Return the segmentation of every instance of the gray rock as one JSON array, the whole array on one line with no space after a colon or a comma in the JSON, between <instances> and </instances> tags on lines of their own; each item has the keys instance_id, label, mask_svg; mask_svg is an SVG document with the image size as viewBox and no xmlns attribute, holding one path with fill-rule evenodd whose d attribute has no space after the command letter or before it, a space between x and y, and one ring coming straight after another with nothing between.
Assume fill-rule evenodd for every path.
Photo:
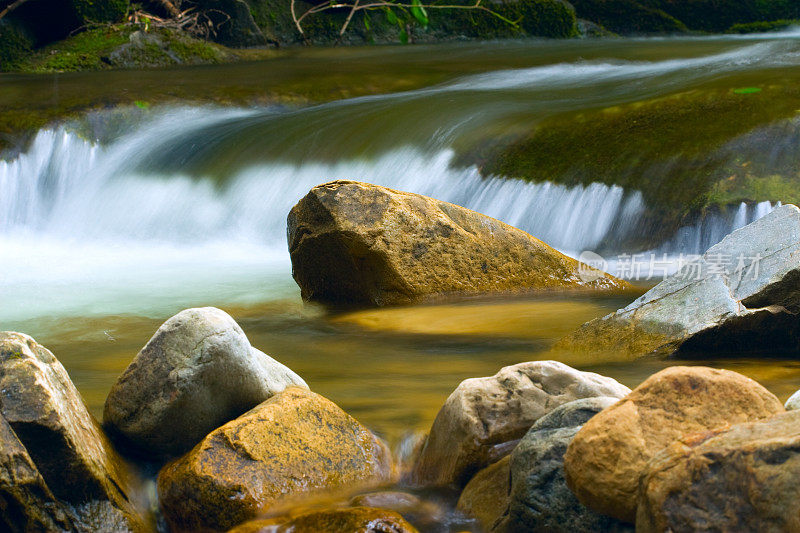
<instances>
[{"instance_id":1,"label":"gray rock","mask_svg":"<svg viewBox=\"0 0 800 533\"><path fill-rule=\"evenodd\" d=\"M800 409L800 389L790 396L790 398L786 402L784 406L787 411L792 410L796 410Z\"/></svg>"},{"instance_id":2,"label":"gray rock","mask_svg":"<svg viewBox=\"0 0 800 533\"><path fill-rule=\"evenodd\" d=\"M633 357L653 353L664 355L678 353L687 356L715 353L731 354L756 353L799 353L800 347L800 209L792 205L783 205L762 218L730 234L695 261L688 264L626 307L602 318L589 322L558 343L556 348L589 351L611 351Z\"/></svg>"},{"instance_id":3,"label":"gray rock","mask_svg":"<svg viewBox=\"0 0 800 533\"><path fill-rule=\"evenodd\" d=\"M597 397L578 400L562 405L534 424L512 453L510 463L510 493L507 511L493 531L500 532L531 531L573 533L603 531L633 531L632 527L616 520L599 514L582 505L567 486L563 471L563 458L569 444L585 422L602 410L617 402L617 398Z\"/></svg>"},{"instance_id":4,"label":"gray rock","mask_svg":"<svg viewBox=\"0 0 800 533\"><path fill-rule=\"evenodd\" d=\"M555 361L534 361L503 368L495 376L469 379L462 382L450 396L436 418L412 474L417 483L429 485L464 485L474 473L510 453L516 443L536 421L560 405L582 398L601 396L623 398L631 390L610 378L587 372L582 372Z\"/></svg>"},{"instance_id":5,"label":"gray rock","mask_svg":"<svg viewBox=\"0 0 800 533\"><path fill-rule=\"evenodd\" d=\"M104 423L111 433L138 449L168 457L186 452L210 432L292 385L308 388L303 380L288 368L251 346L243 331L231 317L219 309L208 307L184 310L168 320L161 326L112 387L105 404Z\"/></svg>"},{"instance_id":6,"label":"gray rock","mask_svg":"<svg viewBox=\"0 0 800 533\"><path fill-rule=\"evenodd\" d=\"M616 403L621 398L606 396L596 396L598 397L583 398L563 404L538 420L531 428L528 433L552 429L558 429L566 427L578 427L584 424L596 414L608 407Z\"/></svg>"},{"instance_id":7,"label":"gray rock","mask_svg":"<svg viewBox=\"0 0 800 533\"><path fill-rule=\"evenodd\" d=\"M133 505L137 492L126 464L117 456L95 419L91 415L63 367L53 355L27 335L11 332L0 332L0 483L0 524L10 531L122 531L146 529L145 522Z\"/></svg>"}]
</instances>

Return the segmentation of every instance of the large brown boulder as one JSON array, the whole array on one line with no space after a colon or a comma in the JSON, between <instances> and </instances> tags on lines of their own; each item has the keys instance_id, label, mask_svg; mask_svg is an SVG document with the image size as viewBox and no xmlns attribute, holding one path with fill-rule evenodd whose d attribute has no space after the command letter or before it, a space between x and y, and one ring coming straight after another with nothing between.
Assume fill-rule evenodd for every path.
<instances>
[{"instance_id":1,"label":"large brown boulder","mask_svg":"<svg viewBox=\"0 0 800 533\"><path fill-rule=\"evenodd\" d=\"M734 531L740 532L785 531L800 531L800 411L791 411L766 420L743 424L704 434L687 436L665 449L651 461L640 485L636 532L701 532Z\"/></svg>"},{"instance_id":2,"label":"large brown boulder","mask_svg":"<svg viewBox=\"0 0 800 533\"><path fill-rule=\"evenodd\" d=\"M396 512L384 509L365 507L352 507L354 508L329 509L304 513L294 517L290 520L278 525L274 519L254 520L241 525L229 531L229 533L417 533L416 529L403 519L401 515Z\"/></svg>"},{"instance_id":3,"label":"large brown boulder","mask_svg":"<svg viewBox=\"0 0 800 533\"><path fill-rule=\"evenodd\" d=\"M51 352L26 335L13 332L0 332L0 492L0 523L9 531L69 530L80 531L101 530L114 531L147 529L147 525L133 504L137 492L130 471L114 451L96 421L90 413L64 368Z\"/></svg>"},{"instance_id":4,"label":"large brown boulder","mask_svg":"<svg viewBox=\"0 0 800 533\"><path fill-rule=\"evenodd\" d=\"M631 358L652 353L663 355L679 354L683 357L705 357L711 354L800 354L800 292L797 287L800 276L800 209L793 205L784 205L758 220L731 233L700 257L689 263L626 307L606 316L589 322L559 342L556 347L570 351L606 352Z\"/></svg>"},{"instance_id":5,"label":"large brown boulder","mask_svg":"<svg viewBox=\"0 0 800 533\"><path fill-rule=\"evenodd\" d=\"M186 309L167 320L157 331L113 385L105 402L104 423L112 436L150 456L154 454L166 457L179 455L189 450L211 431L261 403L291 385L305 387L305 382L288 368L251 346L244 332L228 314L216 307Z\"/></svg>"},{"instance_id":6,"label":"large brown boulder","mask_svg":"<svg viewBox=\"0 0 800 533\"><path fill-rule=\"evenodd\" d=\"M587 372L582 372L555 361L535 361L505 367L492 377L473 378L463 381L449 397L437 415L414 469L413 477L418 484L443 486L454 484L463 487L474 473L510 453L518 441L538 419L562 404L582 398L599 396L624 397L631 390L610 378Z\"/></svg>"},{"instance_id":7,"label":"large brown boulder","mask_svg":"<svg viewBox=\"0 0 800 533\"><path fill-rule=\"evenodd\" d=\"M776 397L753 380L734 372L703 367L688 367L674 366L657 373L649 378L618 403L591 418L577 434L568 447L564 465L567 484L583 504L595 511L632 523L636 515L636 495L640 476L646 472L648 460L684 434L712 430L722 426L759 420L783 412L783 407Z\"/></svg>"},{"instance_id":8,"label":"large brown boulder","mask_svg":"<svg viewBox=\"0 0 800 533\"><path fill-rule=\"evenodd\" d=\"M386 446L363 426L330 401L305 389L290 387L236 419L213 431L186 455L164 467L157 478L162 511L174 531L226 530L263 512L273 513L302 498L372 486L390 480L393 474L391 456Z\"/></svg>"},{"instance_id":9,"label":"large brown boulder","mask_svg":"<svg viewBox=\"0 0 800 533\"><path fill-rule=\"evenodd\" d=\"M333 304L362 304L379 306L406 303L444 294L562 288L623 288L626 283L586 267L583 276L579 275L579 264L529 234L489 217L465 208L419 195L352 181L335 181L314 187L290 212L288 218L288 242L294 277L300 288L304 299Z\"/></svg>"}]
</instances>

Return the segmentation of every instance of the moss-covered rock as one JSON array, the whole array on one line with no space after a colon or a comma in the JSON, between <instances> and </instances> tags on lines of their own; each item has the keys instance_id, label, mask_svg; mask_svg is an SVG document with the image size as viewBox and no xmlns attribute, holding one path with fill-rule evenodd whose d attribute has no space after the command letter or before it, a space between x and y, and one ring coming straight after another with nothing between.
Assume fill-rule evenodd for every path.
<instances>
[{"instance_id":1,"label":"moss-covered rock","mask_svg":"<svg viewBox=\"0 0 800 533\"><path fill-rule=\"evenodd\" d=\"M471 147L463 152L473 154L463 162L481 165L483 174L521 178L538 182L550 180L567 185L586 185L595 181L641 191L654 224L643 218L639 226L651 245L653 237L673 235L679 226L692 222L696 214L743 201L800 201L800 176L797 153L787 147L794 145L797 127L797 111L800 107L800 90L793 76L779 82L752 88L755 92L743 91L734 86L696 89L650 100L544 119L529 135L502 144L480 148Z\"/></svg>"},{"instance_id":2,"label":"moss-covered rock","mask_svg":"<svg viewBox=\"0 0 800 533\"><path fill-rule=\"evenodd\" d=\"M232 52L216 44L193 38L182 32L163 28L155 29L146 32L133 25L110 25L86 31L37 51L23 61L17 62L17 69L28 72L63 72L87 70L98 70L114 68L144 68L161 67L180 64L218 63L235 58Z\"/></svg>"},{"instance_id":3,"label":"moss-covered rock","mask_svg":"<svg viewBox=\"0 0 800 533\"><path fill-rule=\"evenodd\" d=\"M571 0L578 17L593 21L614 32L622 34L677 33L686 32L687 28L685 24L660 9L643 5L636 0Z\"/></svg>"}]
</instances>

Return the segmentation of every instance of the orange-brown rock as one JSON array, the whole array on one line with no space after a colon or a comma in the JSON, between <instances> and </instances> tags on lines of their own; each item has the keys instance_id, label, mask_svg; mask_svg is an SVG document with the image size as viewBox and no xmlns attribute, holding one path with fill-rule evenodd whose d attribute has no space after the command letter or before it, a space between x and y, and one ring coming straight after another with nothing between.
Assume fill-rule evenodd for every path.
<instances>
[{"instance_id":1,"label":"orange-brown rock","mask_svg":"<svg viewBox=\"0 0 800 533\"><path fill-rule=\"evenodd\" d=\"M532 361L506 367L493 376L464 380L448 398L436 417L413 472L414 481L423 485L447 486L452 484L464 487L473 474L510 453L518 441L537 420L562 404L583 398L602 396L621 398L630 392L628 388L611 378L588 372L579 371L556 361Z\"/></svg>"},{"instance_id":2,"label":"orange-brown rock","mask_svg":"<svg viewBox=\"0 0 800 533\"><path fill-rule=\"evenodd\" d=\"M510 462L511 456L509 455L477 473L464 488L457 503L457 508L466 515L476 519L485 531L491 531L503 515L508 506L510 486Z\"/></svg>"},{"instance_id":3,"label":"orange-brown rock","mask_svg":"<svg viewBox=\"0 0 800 533\"><path fill-rule=\"evenodd\" d=\"M334 304L363 304L379 306L412 302L436 295L580 287L601 288L623 288L627 283L582 265L579 276L579 263L523 231L471 210L424 196L353 181L334 181L313 188L291 211L288 217L288 244L295 278L305 299Z\"/></svg>"},{"instance_id":4,"label":"orange-brown rock","mask_svg":"<svg viewBox=\"0 0 800 533\"><path fill-rule=\"evenodd\" d=\"M213 431L186 455L164 467L157 478L163 513L174 531L226 530L264 512L275 512L303 498L373 486L392 479L392 463L388 448L368 430L333 403L321 396L304 389L290 387L236 419Z\"/></svg>"},{"instance_id":5,"label":"orange-brown rock","mask_svg":"<svg viewBox=\"0 0 800 533\"><path fill-rule=\"evenodd\" d=\"M691 435L674 443L652 459L640 484L636 532L730 532L800 531L800 411L791 411L765 420L738 425L704 435Z\"/></svg>"},{"instance_id":6,"label":"orange-brown rock","mask_svg":"<svg viewBox=\"0 0 800 533\"><path fill-rule=\"evenodd\" d=\"M684 434L707 431L728 425L759 420L783 412L783 407L776 397L753 380L731 371L699 367L674 366L666 369L650 377L621 401L591 418L577 434L568 447L564 467L567 484L583 504L595 511L632 523L636 515L636 497L640 475L644 474L649 460Z\"/></svg>"},{"instance_id":7,"label":"orange-brown rock","mask_svg":"<svg viewBox=\"0 0 800 533\"><path fill-rule=\"evenodd\" d=\"M348 508L314 511L298 515L286 522L276 526L274 520L254 520L241 525L229 531L229 533L417 533L416 529L403 519L401 515L393 511L382 509L366 507L353 507Z\"/></svg>"}]
</instances>

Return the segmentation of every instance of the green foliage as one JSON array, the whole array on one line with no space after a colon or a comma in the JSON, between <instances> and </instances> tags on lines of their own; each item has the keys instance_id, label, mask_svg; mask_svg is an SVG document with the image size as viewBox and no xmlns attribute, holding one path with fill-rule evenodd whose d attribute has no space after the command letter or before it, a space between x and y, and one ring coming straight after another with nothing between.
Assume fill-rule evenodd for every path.
<instances>
[{"instance_id":1,"label":"green foliage","mask_svg":"<svg viewBox=\"0 0 800 533\"><path fill-rule=\"evenodd\" d=\"M80 19L86 22L113 23L123 20L128 11L130 5L128 0L72 0L74 8Z\"/></svg>"},{"instance_id":2,"label":"green foliage","mask_svg":"<svg viewBox=\"0 0 800 533\"><path fill-rule=\"evenodd\" d=\"M658 8L644 5L637 0L571 0L579 18L593 21L614 32L624 34L650 34L654 33L663 34L679 33L688 31L686 25L669 14Z\"/></svg>"},{"instance_id":3,"label":"green foliage","mask_svg":"<svg viewBox=\"0 0 800 533\"><path fill-rule=\"evenodd\" d=\"M662 10L685 23L690 29L717 32L724 31L735 24L789 18L797 18L799 5L795 0L641 0L641 4Z\"/></svg>"},{"instance_id":4,"label":"green foliage","mask_svg":"<svg viewBox=\"0 0 800 533\"><path fill-rule=\"evenodd\" d=\"M0 71L10 70L18 66L21 61L31 53L32 47L32 41L20 26L14 22L9 20L4 20L0 22Z\"/></svg>"},{"instance_id":5,"label":"green foliage","mask_svg":"<svg viewBox=\"0 0 800 533\"><path fill-rule=\"evenodd\" d=\"M735 24L728 29L727 33L741 34L760 33L783 30L796 25L800 25L800 20L778 20L774 21L763 21L747 23Z\"/></svg>"},{"instance_id":6,"label":"green foliage","mask_svg":"<svg viewBox=\"0 0 800 533\"><path fill-rule=\"evenodd\" d=\"M509 0L486 4L494 13L478 10L465 9L437 10L431 19L430 26L432 30L439 30L452 35L479 38L500 38L522 35L553 38L567 38L576 35L576 21L575 12L570 4L557 0ZM448 0L444 0L433 3L443 3L452 4ZM474 2L456 2L473 6Z\"/></svg>"}]
</instances>

